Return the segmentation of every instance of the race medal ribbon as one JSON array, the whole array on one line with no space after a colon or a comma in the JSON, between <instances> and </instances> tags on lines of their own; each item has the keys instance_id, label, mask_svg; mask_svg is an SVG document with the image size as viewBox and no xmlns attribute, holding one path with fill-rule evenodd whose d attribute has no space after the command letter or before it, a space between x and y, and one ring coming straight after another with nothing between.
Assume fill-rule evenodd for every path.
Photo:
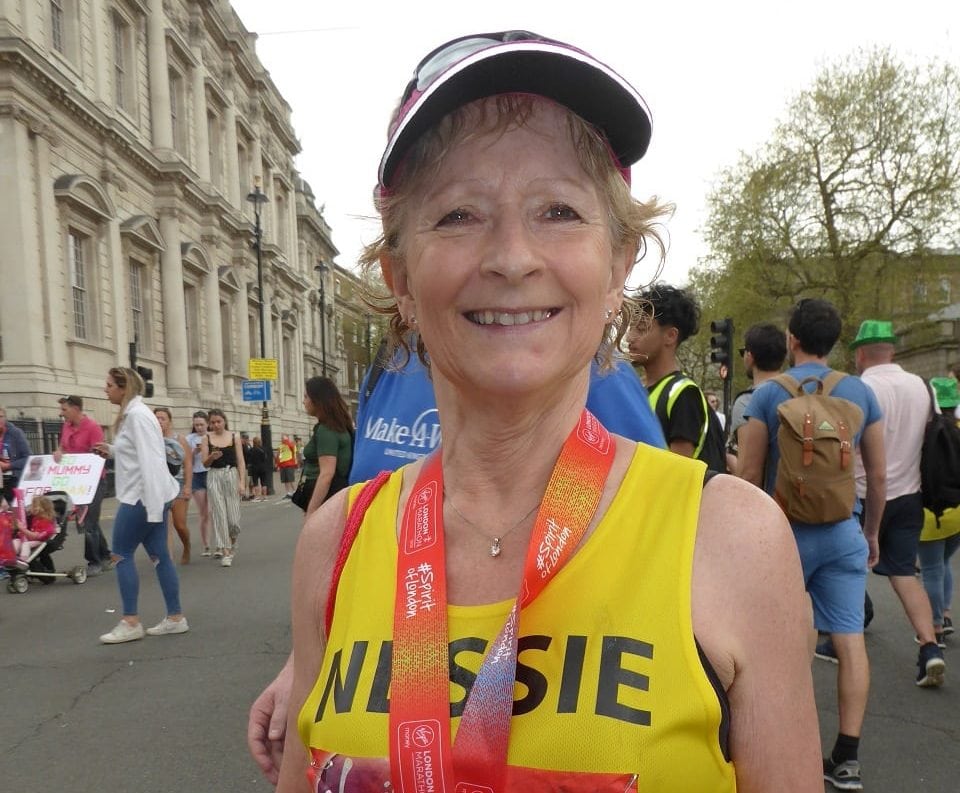
<instances>
[{"instance_id":1,"label":"race medal ribbon","mask_svg":"<svg viewBox=\"0 0 960 793\"><path fill-rule=\"evenodd\" d=\"M489 648L467 701L454 745L450 742L449 663L443 522L443 485L441 455L436 453L426 461L407 503L401 525L397 570L389 725L392 787L402 793L504 793L521 609L535 599L577 548L596 512L615 454L615 446L607 430L585 409L576 427L566 439L546 489L529 542L520 593L499 635Z\"/></svg>"}]
</instances>

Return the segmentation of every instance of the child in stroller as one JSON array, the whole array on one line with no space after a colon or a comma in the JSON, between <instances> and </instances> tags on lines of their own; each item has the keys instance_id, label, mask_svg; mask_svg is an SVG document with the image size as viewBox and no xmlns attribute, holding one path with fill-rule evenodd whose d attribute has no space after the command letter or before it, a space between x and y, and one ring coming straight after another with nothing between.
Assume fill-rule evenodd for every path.
<instances>
[{"instance_id":1,"label":"child in stroller","mask_svg":"<svg viewBox=\"0 0 960 793\"><path fill-rule=\"evenodd\" d=\"M7 585L9 592L24 593L28 588L27 575L50 585L58 578L68 577L78 584L86 580L86 569L84 565L76 566L67 573L56 571L51 555L62 547L67 533L66 527L74 508L72 501L68 494L58 491L50 491L43 495L35 497L30 504L28 526L23 528L10 512L5 520L0 512L0 548L3 544L4 526L7 522L16 529L16 535L6 544L7 552L0 551L3 562L11 577ZM10 551L14 552L10 559Z\"/></svg>"},{"instance_id":2,"label":"child in stroller","mask_svg":"<svg viewBox=\"0 0 960 793\"><path fill-rule=\"evenodd\" d=\"M24 570L29 569L29 563L35 549L46 543L57 534L58 530L55 511L53 502L49 498L42 496L34 497L28 509L28 526L19 528L13 540L13 546L17 556L15 563L17 567Z\"/></svg>"}]
</instances>

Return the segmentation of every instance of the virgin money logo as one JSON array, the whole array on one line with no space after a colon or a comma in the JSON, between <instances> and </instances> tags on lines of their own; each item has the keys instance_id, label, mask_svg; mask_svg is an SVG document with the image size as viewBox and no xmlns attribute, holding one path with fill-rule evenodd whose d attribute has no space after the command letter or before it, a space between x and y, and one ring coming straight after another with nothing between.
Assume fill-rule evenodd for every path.
<instances>
[{"instance_id":1,"label":"virgin money logo","mask_svg":"<svg viewBox=\"0 0 960 793\"><path fill-rule=\"evenodd\" d=\"M606 430L592 414L587 413L584 418L577 427L577 435L583 442L592 447L602 454L606 454L609 449L611 441L609 433Z\"/></svg>"},{"instance_id":2,"label":"virgin money logo","mask_svg":"<svg viewBox=\"0 0 960 793\"><path fill-rule=\"evenodd\" d=\"M420 748L427 748L434 743L436 736L433 729L429 725L421 724L413 730L411 735L413 743Z\"/></svg>"}]
</instances>

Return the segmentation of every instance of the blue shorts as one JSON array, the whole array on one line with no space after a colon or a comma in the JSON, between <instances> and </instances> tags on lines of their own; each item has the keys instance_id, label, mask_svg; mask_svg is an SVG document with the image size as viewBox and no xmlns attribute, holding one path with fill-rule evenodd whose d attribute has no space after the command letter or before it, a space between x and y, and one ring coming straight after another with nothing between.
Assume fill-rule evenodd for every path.
<instances>
[{"instance_id":1,"label":"blue shorts","mask_svg":"<svg viewBox=\"0 0 960 793\"><path fill-rule=\"evenodd\" d=\"M192 480L191 487L193 492L204 491L207 489L207 471L202 471L200 472L194 471L192 475Z\"/></svg>"},{"instance_id":2,"label":"blue shorts","mask_svg":"<svg viewBox=\"0 0 960 793\"><path fill-rule=\"evenodd\" d=\"M864 625L864 606L868 553L868 546L857 519L851 518L834 524L814 526L794 525L794 534L800 555L806 589L812 600L815 626L818 631L832 633L862 633Z\"/></svg>"}]
</instances>

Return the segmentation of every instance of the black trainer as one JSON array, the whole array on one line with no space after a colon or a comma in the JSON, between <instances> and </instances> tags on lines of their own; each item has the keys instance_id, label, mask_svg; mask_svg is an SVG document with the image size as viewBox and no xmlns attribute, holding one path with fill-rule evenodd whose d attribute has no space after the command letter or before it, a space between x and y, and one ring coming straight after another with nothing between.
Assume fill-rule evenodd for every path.
<instances>
[{"instance_id":1,"label":"black trainer","mask_svg":"<svg viewBox=\"0 0 960 793\"><path fill-rule=\"evenodd\" d=\"M916 685L922 687L940 687L944 681L946 666L942 650L934 643L928 643L920 647L917 665L918 671Z\"/></svg>"},{"instance_id":2,"label":"black trainer","mask_svg":"<svg viewBox=\"0 0 960 793\"><path fill-rule=\"evenodd\" d=\"M856 759L837 764L830 758L823 758L823 772L824 780L828 782L835 788L841 790L863 790L860 771L860 764Z\"/></svg>"},{"instance_id":3,"label":"black trainer","mask_svg":"<svg viewBox=\"0 0 960 793\"><path fill-rule=\"evenodd\" d=\"M943 616L943 632L945 635L954 634L954 628L951 617L947 616Z\"/></svg>"}]
</instances>

